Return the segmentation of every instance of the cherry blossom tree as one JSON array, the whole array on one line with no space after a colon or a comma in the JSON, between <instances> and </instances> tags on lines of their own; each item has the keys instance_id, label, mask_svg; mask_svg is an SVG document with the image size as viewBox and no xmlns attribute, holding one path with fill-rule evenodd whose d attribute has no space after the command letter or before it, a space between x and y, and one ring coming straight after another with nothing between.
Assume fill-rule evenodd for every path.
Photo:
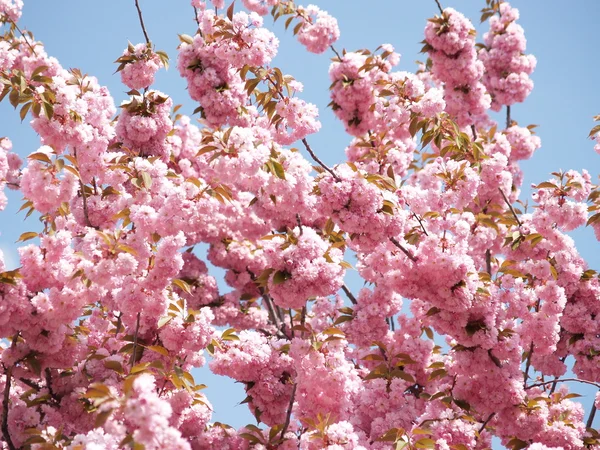
<instances>
[{"instance_id":1,"label":"cherry blossom tree","mask_svg":"<svg viewBox=\"0 0 600 450\"><path fill-rule=\"evenodd\" d=\"M22 162L8 137L0 139L0 210L6 206L5 188L21 191L23 215L39 217L42 229L21 234L20 268L9 271L0 253L1 433L4 449L423 449L489 449L494 436L508 449L599 449L600 436L592 424L600 396L587 412L564 383L569 380L600 388L600 279L579 254L568 232L589 224L600 240L600 191L587 171L555 172L535 186L530 209L519 197L523 176L519 165L542 145L533 127L515 122L511 111L531 93L536 59L527 52L518 10L502 0L486 0L481 18L490 28L478 41L473 23L457 10L432 2L437 14L424 22L423 62L413 74L396 70L400 56L388 43L374 50L341 51L335 46L340 34L337 20L319 7L286 0L192 1L195 34L181 34L175 65L197 107L191 118L182 114L169 95L152 88L157 72L168 67L171 56L152 45L138 0L133 0L145 41L127 45L115 64L130 97L117 108L110 93L93 77L62 66L19 22L23 0L0 0L0 67L1 95L39 135L40 145ZM348 133L347 161L328 167L308 137L321 129L317 107L302 99L303 84L271 63L278 50L278 38L264 26L266 16L282 22L308 52L332 55L329 105ZM244 384L247 405L257 421L240 429L213 420L211 403L190 371L207 363L212 372ZM194 247L208 244L207 262L224 270L228 290L221 289ZM361 277L366 286L354 293L343 282L347 270ZM600 124L590 131L600 153ZM490 111L503 112L500 123Z\"/></svg>"}]
</instances>

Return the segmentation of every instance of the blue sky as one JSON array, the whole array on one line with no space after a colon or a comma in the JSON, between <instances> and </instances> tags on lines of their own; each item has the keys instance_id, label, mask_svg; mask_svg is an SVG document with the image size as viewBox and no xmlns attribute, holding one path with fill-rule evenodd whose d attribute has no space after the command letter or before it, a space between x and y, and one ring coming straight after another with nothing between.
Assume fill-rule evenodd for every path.
<instances>
[{"instance_id":1,"label":"blue sky","mask_svg":"<svg viewBox=\"0 0 600 450\"><path fill-rule=\"evenodd\" d=\"M522 199L526 199L529 184L543 182L551 171L587 168L596 183L600 172L600 159L587 135L593 125L592 116L600 113L600 91L598 87L598 32L597 19L600 15L600 3L595 0L581 0L569 3L540 0L516 0L511 3L521 11L520 24L524 27L528 43L527 52L537 56L538 66L533 75L535 89L527 101L512 108L512 116L520 125L537 124L543 147L532 159L521 164L525 174ZM101 84L108 86L117 105L127 97L113 63L130 41L135 44L143 41L133 0L109 0L102 2L25 0L24 13L19 25L34 32L36 38L44 42L48 53L58 58L64 67L78 67L84 72L98 77ZM312 1L338 18L342 35L335 47L339 50L374 49L384 43L391 43L402 56L398 70L415 71L414 61L425 57L419 54L426 19L438 12L434 0L376 0L369 2L353 0ZM306 85L302 97L318 106L323 127L319 134L309 137L312 147L329 166L343 161L345 147L350 140L327 107L329 82L327 72L332 54L316 55L306 53L290 34L283 31L283 23L279 21L274 27L281 41L279 54L273 63ZM195 34L193 12L188 0L157 1L141 0L148 32L157 49L166 50L175 66L178 33ZM252 421L245 405L235 406L244 396L241 384L231 386L202 371L200 381L211 386L207 392L216 409L215 420L241 425ZM20 233L37 229L37 220L32 217L23 222L24 213L16 214L20 206L20 195L12 193L9 197L9 208L0 214L0 245L10 266L18 266L14 244ZM22 123L6 100L0 106L0 136L7 136L13 141L14 149L24 158L39 147L39 139L26 123ZM197 105L187 97L184 83L173 66L168 72L160 71L154 87L172 96L175 104L184 104L181 112L191 114ZM600 269L600 248L589 229L574 233L579 250L593 268ZM480 10L486 3L482 0L441 1L444 6L452 6L471 19L479 31L486 32L487 24L479 25ZM362 283L356 278L348 283L358 289ZM273 20L267 17L264 22L270 27ZM578 390L589 395L590 390Z\"/></svg>"}]
</instances>

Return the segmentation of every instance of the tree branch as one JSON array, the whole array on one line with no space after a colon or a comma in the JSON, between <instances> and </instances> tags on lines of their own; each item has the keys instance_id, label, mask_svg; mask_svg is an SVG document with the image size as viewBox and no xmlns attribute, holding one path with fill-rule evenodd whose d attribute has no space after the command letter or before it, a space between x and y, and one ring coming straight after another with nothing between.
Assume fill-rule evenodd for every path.
<instances>
[{"instance_id":1,"label":"tree branch","mask_svg":"<svg viewBox=\"0 0 600 450\"><path fill-rule=\"evenodd\" d=\"M586 428L590 428L592 427L595 416L596 411L596 407L595 402L594 402L590 411L586 424Z\"/></svg>"},{"instance_id":2,"label":"tree branch","mask_svg":"<svg viewBox=\"0 0 600 450\"><path fill-rule=\"evenodd\" d=\"M16 448L12 441L9 431L8 424L9 403L10 399L10 393L12 378L12 371L13 367L12 366L7 369L5 367L5 385L2 406L2 425L1 425L3 437L9 449L10 450L16 450Z\"/></svg>"},{"instance_id":3,"label":"tree branch","mask_svg":"<svg viewBox=\"0 0 600 450\"><path fill-rule=\"evenodd\" d=\"M138 0L135 0L135 4L138 14L141 27L147 44L151 44L151 42L147 32L145 26L142 14L142 12L139 5Z\"/></svg>"},{"instance_id":4,"label":"tree branch","mask_svg":"<svg viewBox=\"0 0 600 450\"><path fill-rule=\"evenodd\" d=\"M517 215L513 207L510 203L507 197L501 188L498 188L498 189L502 195L503 198L517 222L520 227L522 224Z\"/></svg>"},{"instance_id":5,"label":"tree branch","mask_svg":"<svg viewBox=\"0 0 600 450\"><path fill-rule=\"evenodd\" d=\"M140 312L138 312L137 315L136 328L134 336L134 339L132 353L131 361L130 364L132 368L135 363L136 359L136 353L138 341L138 337L140 321Z\"/></svg>"},{"instance_id":6,"label":"tree branch","mask_svg":"<svg viewBox=\"0 0 600 450\"><path fill-rule=\"evenodd\" d=\"M497 413L493 412L488 416L488 417L482 424L482 425L478 431L479 434L483 432L485 429L485 428L490 421L495 415Z\"/></svg>"},{"instance_id":7,"label":"tree branch","mask_svg":"<svg viewBox=\"0 0 600 450\"><path fill-rule=\"evenodd\" d=\"M593 382L585 380L574 378L563 378L533 384L525 387L524 389L527 390L536 387L544 386L549 384L561 382L578 382L580 383L592 385L598 388L600 388L600 383Z\"/></svg>"},{"instance_id":8,"label":"tree branch","mask_svg":"<svg viewBox=\"0 0 600 450\"><path fill-rule=\"evenodd\" d=\"M442 13L444 12L442 7L439 1L440 0L435 0L435 2L437 5L440 11L440 13L444 14Z\"/></svg>"},{"instance_id":9,"label":"tree branch","mask_svg":"<svg viewBox=\"0 0 600 450\"><path fill-rule=\"evenodd\" d=\"M390 237L390 241L398 248L412 261L416 263L417 259L404 247L393 237Z\"/></svg>"},{"instance_id":10,"label":"tree branch","mask_svg":"<svg viewBox=\"0 0 600 450\"><path fill-rule=\"evenodd\" d=\"M512 124L511 115L511 109L510 105L507 105L506 110L506 126L507 130Z\"/></svg>"},{"instance_id":11,"label":"tree branch","mask_svg":"<svg viewBox=\"0 0 600 450\"><path fill-rule=\"evenodd\" d=\"M290 423L291 419L292 410L294 401L295 401L295 395L297 387L297 386L294 382L294 384L287 411L286 418L283 428L282 428L280 437L281 441L283 441L285 433L286 433Z\"/></svg>"},{"instance_id":12,"label":"tree branch","mask_svg":"<svg viewBox=\"0 0 600 450\"><path fill-rule=\"evenodd\" d=\"M338 58L338 59L342 60L342 58L338 52L333 46L332 44L330 47L330 48L335 54Z\"/></svg>"},{"instance_id":13,"label":"tree branch","mask_svg":"<svg viewBox=\"0 0 600 450\"><path fill-rule=\"evenodd\" d=\"M303 138L302 141L307 151L313 159L315 161L324 169L332 175L337 182L341 181L341 179L334 173L332 169L331 169L320 160L313 151L306 139L307 138Z\"/></svg>"},{"instance_id":14,"label":"tree branch","mask_svg":"<svg viewBox=\"0 0 600 450\"><path fill-rule=\"evenodd\" d=\"M357 303L357 301L355 297L352 293L347 287L346 285L342 285L342 289L351 302L352 304L356 305Z\"/></svg>"},{"instance_id":15,"label":"tree branch","mask_svg":"<svg viewBox=\"0 0 600 450\"><path fill-rule=\"evenodd\" d=\"M35 51L34 47L31 44L28 39L23 32L14 21L7 16L4 17L7 17L9 21L21 35L24 38L25 42L32 52L34 56L38 56Z\"/></svg>"},{"instance_id":16,"label":"tree branch","mask_svg":"<svg viewBox=\"0 0 600 450\"><path fill-rule=\"evenodd\" d=\"M529 379L529 374L528 374L530 367L531 363L531 359L534 347L533 341L530 345L530 348L527 357L526 365L524 375L524 387L526 390L526 384L528 377Z\"/></svg>"}]
</instances>

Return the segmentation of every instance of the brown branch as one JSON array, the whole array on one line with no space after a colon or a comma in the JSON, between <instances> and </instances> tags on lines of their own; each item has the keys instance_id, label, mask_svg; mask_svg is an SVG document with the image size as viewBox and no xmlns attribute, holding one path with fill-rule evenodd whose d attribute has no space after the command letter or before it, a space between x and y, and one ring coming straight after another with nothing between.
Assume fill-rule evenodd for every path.
<instances>
[{"instance_id":1,"label":"brown branch","mask_svg":"<svg viewBox=\"0 0 600 450\"><path fill-rule=\"evenodd\" d=\"M194 15L194 19L196 22L199 28L200 24L198 18L198 12L196 7L194 6L193 5Z\"/></svg>"},{"instance_id":2,"label":"brown branch","mask_svg":"<svg viewBox=\"0 0 600 450\"><path fill-rule=\"evenodd\" d=\"M295 399L295 395L297 387L297 386L294 382L294 384L287 411L286 418L283 428L282 427L280 438L283 443L284 436L290 424L293 405Z\"/></svg>"},{"instance_id":3,"label":"brown branch","mask_svg":"<svg viewBox=\"0 0 600 450\"><path fill-rule=\"evenodd\" d=\"M524 375L524 387L526 390L526 384L527 380L529 377L529 371L531 363L531 359L534 347L533 341L530 345L530 347L527 358L525 370Z\"/></svg>"},{"instance_id":4,"label":"brown branch","mask_svg":"<svg viewBox=\"0 0 600 450\"><path fill-rule=\"evenodd\" d=\"M502 195L503 198L517 222L520 227L522 224L517 215L513 207L510 203L507 197L501 188L499 187L498 189Z\"/></svg>"},{"instance_id":5,"label":"brown branch","mask_svg":"<svg viewBox=\"0 0 600 450\"><path fill-rule=\"evenodd\" d=\"M23 377L19 377L19 379L18 380L29 387L38 391L42 389L42 387L38 384L31 380L27 379Z\"/></svg>"},{"instance_id":6,"label":"brown branch","mask_svg":"<svg viewBox=\"0 0 600 450\"><path fill-rule=\"evenodd\" d=\"M560 377L555 377L550 392L550 394L554 393L555 389L556 389L559 378ZM560 361L564 363L567 358L567 356L565 356L560 358Z\"/></svg>"},{"instance_id":7,"label":"brown branch","mask_svg":"<svg viewBox=\"0 0 600 450\"><path fill-rule=\"evenodd\" d=\"M510 105L507 105L506 114L506 126L507 130L512 124L511 115L511 109Z\"/></svg>"},{"instance_id":8,"label":"brown branch","mask_svg":"<svg viewBox=\"0 0 600 450\"><path fill-rule=\"evenodd\" d=\"M32 52L34 56L38 56L35 51L34 47L31 44L27 38L24 33L13 20L6 16L7 17L9 21L21 35L24 38L25 42Z\"/></svg>"},{"instance_id":9,"label":"brown branch","mask_svg":"<svg viewBox=\"0 0 600 450\"><path fill-rule=\"evenodd\" d=\"M477 139L477 134L476 130L475 125L471 125L471 129L473 136L473 141L476 141Z\"/></svg>"},{"instance_id":10,"label":"brown branch","mask_svg":"<svg viewBox=\"0 0 600 450\"><path fill-rule=\"evenodd\" d=\"M117 323L115 332L115 336L117 336L121 329L122 323L122 312L119 312L119 314L117 318Z\"/></svg>"},{"instance_id":11,"label":"brown branch","mask_svg":"<svg viewBox=\"0 0 600 450\"><path fill-rule=\"evenodd\" d=\"M130 364L132 368L135 363L136 357L136 353L138 342L138 337L140 322L140 312L138 312L137 315L136 328L134 336L134 339L132 353L131 361Z\"/></svg>"},{"instance_id":12,"label":"brown branch","mask_svg":"<svg viewBox=\"0 0 600 450\"><path fill-rule=\"evenodd\" d=\"M332 175L337 182L341 181L341 179L334 173L332 169L331 169L320 160L313 151L306 139L307 138L303 138L302 141L307 151L313 159L315 161L324 169Z\"/></svg>"},{"instance_id":13,"label":"brown branch","mask_svg":"<svg viewBox=\"0 0 600 450\"><path fill-rule=\"evenodd\" d=\"M390 237L390 241L398 248L412 261L416 263L417 262L417 258L416 258L404 247L393 237Z\"/></svg>"},{"instance_id":14,"label":"brown branch","mask_svg":"<svg viewBox=\"0 0 600 450\"><path fill-rule=\"evenodd\" d=\"M330 48L335 54L338 58L338 59L342 60L342 58L338 52L333 46L332 44L330 47Z\"/></svg>"},{"instance_id":15,"label":"brown branch","mask_svg":"<svg viewBox=\"0 0 600 450\"><path fill-rule=\"evenodd\" d=\"M490 249L487 249L485 254L486 260L486 269L487 273L491 276L491 253Z\"/></svg>"},{"instance_id":16,"label":"brown branch","mask_svg":"<svg viewBox=\"0 0 600 450\"><path fill-rule=\"evenodd\" d=\"M423 231L426 236L429 236L427 232L421 219L416 213L412 212L413 216L416 218L420 225Z\"/></svg>"},{"instance_id":17,"label":"brown branch","mask_svg":"<svg viewBox=\"0 0 600 450\"><path fill-rule=\"evenodd\" d=\"M595 416L596 411L596 407L595 402L592 404L592 408L588 417L586 424L586 428L590 428L592 427Z\"/></svg>"},{"instance_id":18,"label":"brown branch","mask_svg":"<svg viewBox=\"0 0 600 450\"><path fill-rule=\"evenodd\" d=\"M296 217L297 224L299 228L299 236L302 236L303 232L303 227L301 217L297 212Z\"/></svg>"},{"instance_id":19,"label":"brown branch","mask_svg":"<svg viewBox=\"0 0 600 450\"><path fill-rule=\"evenodd\" d=\"M13 367L12 366L7 369L5 367L5 385L2 406L2 425L1 423L2 433L3 437L9 449L10 450L16 450L16 448L12 441L9 430L8 425L8 417L9 409L10 393L12 378L12 371Z\"/></svg>"},{"instance_id":20,"label":"brown branch","mask_svg":"<svg viewBox=\"0 0 600 450\"><path fill-rule=\"evenodd\" d=\"M135 4L138 14L140 23L146 42L146 43L150 45L151 43L150 39L146 30L142 14L142 12L139 5L138 0L135 0Z\"/></svg>"},{"instance_id":21,"label":"brown branch","mask_svg":"<svg viewBox=\"0 0 600 450\"><path fill-rule=\"evenodd\" d=\"M485 429L485 428L490 421L495 415L497 413L493 412L488 416L488 417L482 424L482 425L478 431L479 434L483 432Z\"/></svg>"},{"instance_id":22,"label":"brown branch","mask_svg":"<svg viewBox=\"0 0 600 450\"><path fill-rule=\"evenodd\" d=\"M89 215L87 201L87 195L85 191L85 187L80 179L79 183L83 201L83 209L86 226L97 229L99 228L91 224L91 222L89 218Z\"/></svg>"},{"instance_id":23,"label":"brown branch","mask_svg":"<svg viewBox=\"0 0 600 450\"><path fill-rule=\"evenodd\" d=\"M439 1L440 0L435 0L435 2L437 5L440 11L440 13L444 14L442 13L444 12L442 7Z\"/></svg>"},{"instance_id":24,"label":"brown branch","mask_svg":"<svg viewBox=\"0 0 600 450\"><path fill-rule=\"evenodd\" d=\"M52 384L52 376L51 371L49 367L45 367L45 376L46 386L48 390L48 392L53 399L58 402L60 400L59 399L53 389Z\"/></svg>"},{"instance_id":25,"label":"brown branch","mask_svg":"<svg viewBox=\"0 0 600 450\"><path fill-rule=\"evenodd\" d=\"M574 378L563 378L533 384L525 387L524 389L527 390L536 387L544 386L556 382L578 382L580 383L592 385L598 388L600 388L600 383L593 382L585 380Z\"/></svg>"},{"instance_id":26,"label":"brown branch","mask_svg":"<svg viewBox=\"0 0 600 450\"><path fill-rule=\"evenodd\" d=\"M352 293L347 287L346 285L342 285L342 289L351 302L355 305L357 304L357 301L355 297Z\"/></svg>"}]
</instances>

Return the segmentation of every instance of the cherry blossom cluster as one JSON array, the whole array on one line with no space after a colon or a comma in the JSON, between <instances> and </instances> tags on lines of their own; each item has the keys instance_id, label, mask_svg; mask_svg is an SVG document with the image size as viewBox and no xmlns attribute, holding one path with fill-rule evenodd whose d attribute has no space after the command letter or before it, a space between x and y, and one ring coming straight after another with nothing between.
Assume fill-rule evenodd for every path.
<instances>
[{"instance_id":1,"label":"cherry blossom cluster","mask_svg":"<svg viewBox=\"0 0 600 450\"><path fill-rule=\"evenodd\" d=\"M131 89L136 90L147 88L154 83L156 72L164 65L159 55L153 51L150 45L146 44L138 44L134 46L130 44L121 57L116 60L120 63L118 71L121 73L121 82Z\"/></svg>"},{"instance_id":2,"label":"cherry blossom cluster","mask_svg":"<svg viewBox=\"0 0 600 450\"><path fill-rule=\"evenodd\" d=\"M490 108L491 98L484 85L481 81L485 69L482 61L478 59L475 43L475 29L469 20L459 12L451 8L446 8L441 15L429 20L425 29L425 36L426 48L432 61L431 73L434 79L443 84L444 90L444 99L446 103L446 112L455 118L460 126L471 125L485 120L486 110Z\"/></svg>"},{"instance_id":3,"label":"cherry blossom cluster","mask_svg":"<svg viewBox=\"0 0 600 450\"><path fill-rule=\"evenodd\" d=\"M494 15L490 20L490 31L483 36L485 47L480 50L478 55L485 68L485 72L482 81L492 98L491 110L498 111L504 106L508 106L524 101L533 88L533 83L529 77L535 68L537 61L533 55L525 55L526 41L523 28L515 22L519 17L519 10L511 7L509 3L500 3L499 8L499 16Z\"/></svg>"}]
</instances>

